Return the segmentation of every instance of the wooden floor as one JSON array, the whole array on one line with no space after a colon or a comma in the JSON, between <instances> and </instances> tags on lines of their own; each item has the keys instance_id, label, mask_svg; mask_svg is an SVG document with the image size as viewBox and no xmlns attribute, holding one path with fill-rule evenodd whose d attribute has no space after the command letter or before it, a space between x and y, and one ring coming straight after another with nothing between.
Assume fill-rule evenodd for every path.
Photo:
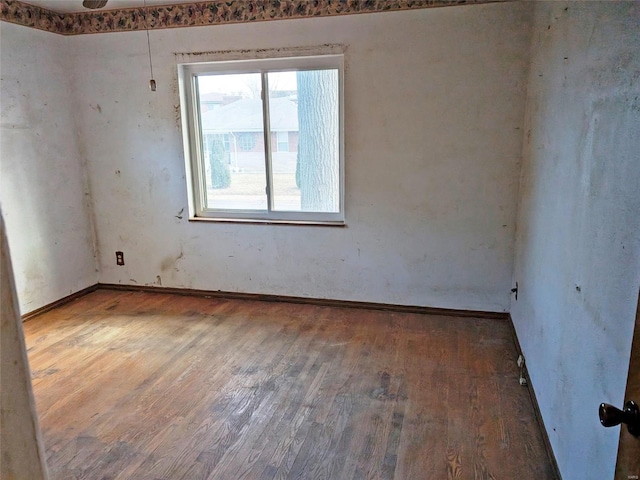
<instances>
[{"instance_id":1,"label":"wooden floor","mask_svg":"<svg viewBox=\"0 0 640 480\"><path fill-rule=\"evenodd\" d=\"M238 300L227 300L148 293L99 290L23 324L51 479L451 479L554 479L527 390L518 384L516 353L507 321L411 314L380 311Z\"/></svg>"}]
</instances>

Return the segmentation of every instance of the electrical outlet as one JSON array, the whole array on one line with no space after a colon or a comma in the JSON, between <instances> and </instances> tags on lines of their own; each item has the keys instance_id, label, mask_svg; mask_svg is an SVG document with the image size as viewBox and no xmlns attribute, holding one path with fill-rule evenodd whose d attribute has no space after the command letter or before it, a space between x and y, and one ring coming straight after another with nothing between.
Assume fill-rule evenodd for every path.
<instances>
[{"instance_id":1,"label":"electrical outlet","mask_svg":"<svg viewBox=\"0 0 640 480\"><path fill-rule=\"evenodd\" d=\"M527 385L527 381L525 371L525 360L523 356L524 355L519 355L517 360L517 364L520 369L519 383L522 387Z\"/></svg>"},{"instance_id":2,"label":"electrical outlet","mask_svg":"<svg viewBox=\"0 0 640 480\"><path fill-rule=\"evenodd\" d=\"M117 265L121 266L125 265L124 259L124 255L122 251L117 251L115 252L116 256L116 261Z\"/></svg>"}]
</instances>

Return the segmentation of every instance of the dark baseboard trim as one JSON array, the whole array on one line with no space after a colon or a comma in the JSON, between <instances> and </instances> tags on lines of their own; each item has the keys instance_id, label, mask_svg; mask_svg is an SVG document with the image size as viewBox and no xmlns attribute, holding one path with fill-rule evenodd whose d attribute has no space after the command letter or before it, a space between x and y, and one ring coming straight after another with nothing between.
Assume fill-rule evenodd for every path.
<instances>
[{"instance_id":1,"label":"dark baseboard trim","mask_svg":"<svg viewBox=\"0 0 640 480\"><path fill-rule=\"evenodd\" d=\"M513 339L518 355L522 355L525 360L525 367L524 372L527 383L527 388L534 410L536 418L543 436L543 439L548 456L557 479L562 480L562 477L553 451L539 406L533 385L526 368L526 358L523 354L510 312L508 315L508 319L512 334Z\"/></svg>"},{"instance_id":2,"label":"dark baseboard trim","mask_svg":"<svg viewBox=\"0 0 640 480\"><path fill-rule=\"evenodd\" d=\"M61 306L99 289L181 295L214 298L247 300L254 301L278 302L344 308L351 308L390 311L401 313L409 313L459 317L479 318L503 320L510 320L509 313L450 309L432 307L403 305L367 302L276 295L190 289L152 286L109 284L98 283L39 308L23 315L21 320L26 321L53 309Z\"/></svg>"},{"instance_id":3,"label":"dark baseboard trim","mask_svg":"<svg viewBox=\"0 0 640 480\"><path fill-rule=\"evenodd\" d=\"M44 306L22 315L21 317L23 322L31 319L41 314L66 304L72 301L96 290L99 288L99 284L95 284L48 304Z\"/></svg>"},{"instance_id":4,"label":"dark baseboard trim","mask_svg":"<svg viewBox=\"0 0 640 480\"><path fill-rule=\"evenodd\" d=\"M365 302L288 296L248 293L200 290L153 286L110 284L98 284L96 288L125 291L136 291L216 298L272 302L279 302L334 307L391 311L401 313L410 313L448 316L482 318L504 320L509 320L509 313L460 310L418 306L410 306L390 304Z\"/></svg>"}]
</instances>

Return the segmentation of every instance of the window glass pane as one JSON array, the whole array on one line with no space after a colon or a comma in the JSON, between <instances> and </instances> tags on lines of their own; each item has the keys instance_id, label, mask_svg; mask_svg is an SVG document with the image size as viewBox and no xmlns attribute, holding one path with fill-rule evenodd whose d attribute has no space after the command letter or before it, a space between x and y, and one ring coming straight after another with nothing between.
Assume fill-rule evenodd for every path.
<instances>
[{"instance_id":1,"label":"window glass pane","mask_svg":"<svg viewBox=\"0 0 640 480\"><path fill-rule=\"evenodd\" d=\"M272 143L276 144L272 145L273 197L273 204L274 210L285 211L301 211L300 191L296 183L296 169L297 149L296 140L299 134L297 96L297 83L295 70L287 72L273 72L268 74L269 94L269 112ZM293 144L289 145L289 134L293 140Z\"/></svg>"},{"instance_id":2,"label":"window glass pane","mask_svg":"<svg viewBox=\"0 0 640 480\"><path fill-rule=\"evenodd\" d=\"M287 131L281 131L277 132L277 151L282 152L288 152L289 150L289 132Z\"/></svg>"},{"instance_id":3,"label":"window glass pane","mask_svg":"<svg viewBox=\"0 0 640 480\"><path fill-rule=\"evenodd\" d=\"M261 97L261 78L259 73L245 74L199 75L197 79L200 101L201 123L204 171L207 191L205 208L212 209L241 210L267 210L265 159L263 124L263 113Z\"/></svg>"},{"instance_id":4,"label":"window glass pane","mask_svg":"<svg viewBox=\"0 0 640 480\"><path fill-rule=\"evenodd\" d=\"M339 212L339 89L337 69L300 71L268 73L270 128L276 134L278 145L272 155L273 181L273 200L274 210L283 211L324 212ZM284 146L285 131L288 145Z\"/></svg>"}]
</instances>

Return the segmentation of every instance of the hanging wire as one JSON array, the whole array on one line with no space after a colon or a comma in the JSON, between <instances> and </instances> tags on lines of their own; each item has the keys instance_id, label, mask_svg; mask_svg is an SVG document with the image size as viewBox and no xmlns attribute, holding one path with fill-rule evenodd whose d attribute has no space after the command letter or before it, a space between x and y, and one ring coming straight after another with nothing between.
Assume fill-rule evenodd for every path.
<instances>
[{"instance_id":1,"label":"hanging wire","mask_svg":"<svg viewBox=\"0 0 640 480\"><path fill-rule=\"evenodd\" d=\"M145 0L143 0L144 9L145 13L144 15L145 21L145 28L147 37L148 49L150 72L151 78L149 84L151 91L156 92L156 81L154 80L153 71L151 51L150 44L150 40L148 22L148 8Z\"/></svg>"}]
</instances>

